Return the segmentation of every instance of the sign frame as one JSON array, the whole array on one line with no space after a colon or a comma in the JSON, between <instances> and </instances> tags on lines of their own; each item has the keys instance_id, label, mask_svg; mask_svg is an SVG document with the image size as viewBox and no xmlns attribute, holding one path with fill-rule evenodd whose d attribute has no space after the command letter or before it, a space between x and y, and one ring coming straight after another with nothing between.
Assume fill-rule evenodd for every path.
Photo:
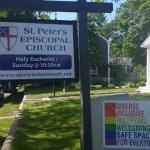
<instances>
[{"instance_id":1,"label":"sign frame","mask_svg":"<svg viewBox=\"0 0 150 150\"><path fill-rule=\"evenodd\" d=\"M149 139L144 139L145 137L141 134L144 134L144 132L149 132L150 128L150 127L149 106L150 102L146 100L138 101L140 100L131 100L127 99L129 100L107 100L103 101L102 106L102 111L103 133L103 148L108 149L134 149L146 149L144 150L150 149L150 146L148 147L144 145L140 145L140 147L136 141L144 140L148 140L148 146L150 143L150 136ZM148 131L144 131L141 127L141 131L137 130L133 129L135 130L127 129L132 126L135 127L139 126L148 126L147 129ZM113 140L110 141L109 139L107 142L110 144L106 144L106 139L106 138L113 138L111 133L115 132L114 131L114 127L113 126L116 126L115 129L116 134L115 137L116 138L115 142L115 144ZM117 126L122 126L123 127L119 127L119 131L117 131ZM122 134L117 135L117 132L121 132ZM109 132L109 133L110 137L108 137L108 133L106 134L105 132ZM121 106L122 105L117 106L116 104L124 104ZM108 128L108 125L112 126L111 127ZM138 134L139 136L139 137L137 136ZM109 104L107 105L104 104ZM130 115L128 116L125 115ZM146 130L146 128L144 127L145 129ZM118 140L119 142L116 141ZM118 145L116 144L119 143ZM123 121L122 119L123 117ZM128 125L127 123L128 121ZM134 141L135 139L135 143Z\"/></svg>"},{"instance_id":2,"label":"sign frame","mask_svg":"<svg viewBox=\"0 0 150 150\"><path fill-rule=\"evenodd\" d=\"M50 81L69 81L78 82L79 80L79 55L78 55L79 53L78 42L77 25L77 21L72 21L56 20L49 20L37 19L39 20L35 19L14 19L4 18L0 18L0 22L2 23L2 22L19 23L33 23L37 24L35 23L44 24L49 24L66 25L72 25L73 27L73 46L74 62L74 73L75 77L73 78L56 78L40 79L42 78L38 79L10 79L2 80L0 79L1 84L2 83L9 82L26 83L39 81L37 82Z\"/></svg>"},{"instance_id":3,"label":"sign frame","mask_svg":"<svg viewBox=\"0 0 150 150\"><path fill-rule=\"evenodd\" d=\"M79 54L80 64L79 62L80 68L80 83L81 87L80 91L81 95L80 94L81 100L81 149L84 150L92 150L92 138L91 117L91 107L90 96L89 77L89 60L88 41L87 20L87 13L90 12L101 13L108 12L108 13L112 12L113 8L113 4L111 3L100 3L88 2L85 0L78 0L77 2L73 2L63 1L62 2L58 1L36 1L36 4L34 0L27 1L23 0L24 1L14 0L2 0L1 2L0 9L5 10L19 10L44 11L54 11L73 12L77 12L78 16L79 40L79 50L80 48Z\"/></svg>"}]
</instances>

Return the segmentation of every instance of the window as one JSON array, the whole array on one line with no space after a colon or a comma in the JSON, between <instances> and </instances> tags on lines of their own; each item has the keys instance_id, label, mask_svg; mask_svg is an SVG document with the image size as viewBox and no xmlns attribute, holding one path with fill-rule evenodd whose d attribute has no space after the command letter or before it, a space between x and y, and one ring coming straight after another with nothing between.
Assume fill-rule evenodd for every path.
<instances>
[{"instance_id":1,"label":"window","mask_svg":"<svg viewBox=\"0 0 150 150\"><path fill-rule=\"evenodd\" d=\"M95 65L95 67L91 67L90 70L90 74L93 75L97 75L98 73L98 69Z\"/></svg>"}]
</instances>

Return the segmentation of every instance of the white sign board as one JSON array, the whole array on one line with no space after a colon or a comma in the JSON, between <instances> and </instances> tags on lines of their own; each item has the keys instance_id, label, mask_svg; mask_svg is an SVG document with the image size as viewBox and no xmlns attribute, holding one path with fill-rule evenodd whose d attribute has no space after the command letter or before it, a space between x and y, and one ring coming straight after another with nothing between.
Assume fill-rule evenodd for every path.
<instances>
[{"instance_id":1,"label":"white sign board","mask_svg":"<svg viewBox=\"0 0 150 150\"><path fill-rule=\"evenodd\" d=\"M103 131L103 143L105 148L115 148L140 149L150 149L150 102L146 101L108 101L103 103Z\"/></svg>"},{"instance_id":2,"label":"white sign board","mask_svg":"<svg viewBox=\"0 0 150 150\"><path fill-rule=\"evenodd\" d=\"M74 52L77 51L75 44L78 44L74 40L75 34L77 34L75 30L76 26L76 22L72 22L64 21L61 24L58 20L57 22L46 23L38 22L34 23L12 22L0 22L0 80L14 80L37 79L75 79L75 56Z\"/></svg>"}]
</instances>

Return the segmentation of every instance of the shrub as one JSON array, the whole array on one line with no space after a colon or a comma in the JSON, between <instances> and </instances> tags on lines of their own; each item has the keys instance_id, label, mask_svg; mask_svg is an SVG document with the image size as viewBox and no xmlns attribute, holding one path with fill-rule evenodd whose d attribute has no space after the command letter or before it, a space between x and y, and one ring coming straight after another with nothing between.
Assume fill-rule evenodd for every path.
<instances>
[{"instance_id":1,"label":"shrub","mask_svg":"<svg viewBox=\"0 0 150 150\"><path fill-rule=\"evenodd\" d=\"M145 83L145 82L140 82L135 85L138 87L147 85Z\"/></svg>"},{"instance_id":2,"label":"shrub","mask_svg":"<svg viewBox=\"0 0 150 150\"><path fill-rule=\"evenodd\" d=\"M78 81L77 83L71 82L66 82L65 85L65 90L68 91L76 90L80 90L80 83Z\"/></svg>"},{"instance_id":3,"label":"shrub","mask_svg":"<svg viewBox=\"0 0 150 150\"><path fill-rule=\"evenodd\" d=\"M90 80L90 85L99 85L103 87L107 87L107 81L105 81L99 78L94 78Z\"/></svg>"},{"instance_id":4,"label":"shrub","mask_svg":"<svg viewBox=\"0 0 150 150\"><path fill-rule=\"evenodd\" d=\"M113 84L108 84L107 87L108 88L110 89L115 88L115 85Z\"/></svg>"},{"instance_id":5,"label":"shrub","mask_svg":"<svg viewBox=\"0 0 150 150\"><path fill-rule=\"evenodd\" d=\"M90 89L93 90L97 90L102 88L102 85L90 85Z\"/></svg>"},{"instance_id":6,"label":"shrub","mask_svg":"<svg viewBox=\"0 0 150 150\"><path fill-rule=\"evenodd\" d=\"M124 87L127 88L135 88L136 86L136 84L131 82L127 82L129 83L126 83Z\"/></svg>"},{"instance_id":7,"label":"shrub","mask_svg":"<svg viewBox=\"0 0 150 150\"><path fill-rule=\"evenodd\" d=\"M134 71L133 69L134 76L134 80L139 82L143 82L146 81L146 67L140 64L139 64L135 66L134 67Z\"/></svg>"},{"instance_id":8,"label":"shrub","mask_svg":"<svg viewBox=\"0 0 150 150\"><path fill-rule=\"evenodd\" d=\"M127 81L127 74L124 67L121 65L116 64L112 64L111 67L111 73L110 71L111 75L111 78L113 78L113 83L118 85L122 83L123 81Z\"/></svg>"}]
</instances>

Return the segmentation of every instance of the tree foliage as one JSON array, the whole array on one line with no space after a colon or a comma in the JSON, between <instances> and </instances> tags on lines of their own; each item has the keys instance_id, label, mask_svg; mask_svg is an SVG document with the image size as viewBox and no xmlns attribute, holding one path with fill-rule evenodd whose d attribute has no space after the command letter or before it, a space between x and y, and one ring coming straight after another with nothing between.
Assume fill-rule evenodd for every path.
<instances>
[{"instance_id":1,"label":"tree foliage","mask_svg":"<svg viewBox=\"0 0 150 150\"><path fill-rule=\"evenodd\" d=\"M106 19L104 15L105 14L94 14L92 13L88 15L88 34L89 38L87 39L89 39L88 44L89 42L90 57L90 61L92 66L97 66L101 67L104 66L104 60L105 62L104 58L105 59L103 54L103 50L104 46L103 45L100 41L100 36L98 35L103 35L104 37L105 32L104 27L106 23Z\"/></svg>"},{"instance_id":2,"label":"tree foliage","mask_svg":"<svg viewBox=\"0 0 150 150\"><path fill-rule=\"evenodd\" d=\"M132 58L134 64L144 64L145 62L145 57L146 53L145 50L141 49L140 46L141 44L150 33L150 12L149 14L150 10L149 3L150 5L150 0L127 0L126 2L122 4L120 8L118 9L116 18L114 20L112 23L113 29L111 36L112 40L112 54L118 56L123 56Z\"/></svg>"},{"instance_id":3,"label":"tree foliage","mask_svg":"<svg viewBox=\"0 0 150 150\"><path fill-rule=\"evenodd\" d=\"M106 38L106 39L108 38L109 30L108 26L107 25L106 16L102 13L89 13L88 16L88 44L90 45L88 45L90 53L90 60L91 66L99 66L100 68L107 67L107 61L104 55L104 49L106 49L106 43L104 46L104 44L101 40L101 39L100 35ZM93 0L93 2L104 2L107 0Z\"/></svg>"},{"instance_id":4,"label":"tree foliage","mask_svg":"<svg viewBox=\"0 0 150 150\"><path fill-rule=\"evenodd\" d=\"M14 10L11 10L7 11L0 11L0 17L4 18L15 19L34 19L36 17L34 12L21 10L17 10L13 11Z\"/></svg>"},{"instance_id":5,"label":"tree foliage","mask_svg":"<svg viewBox=\"0 0 150 150\"><path fill-rule=\"evenodd\" d=\"M45 12L35 11L37 12L33 11L21 10L12 10L10 11L0 11L0 17L4 18L15 19L17 20L22 19L24 20L29 19L46 19L46 20L50 19L50 14L49 12Z\"/></svg>"}]
</instances>

